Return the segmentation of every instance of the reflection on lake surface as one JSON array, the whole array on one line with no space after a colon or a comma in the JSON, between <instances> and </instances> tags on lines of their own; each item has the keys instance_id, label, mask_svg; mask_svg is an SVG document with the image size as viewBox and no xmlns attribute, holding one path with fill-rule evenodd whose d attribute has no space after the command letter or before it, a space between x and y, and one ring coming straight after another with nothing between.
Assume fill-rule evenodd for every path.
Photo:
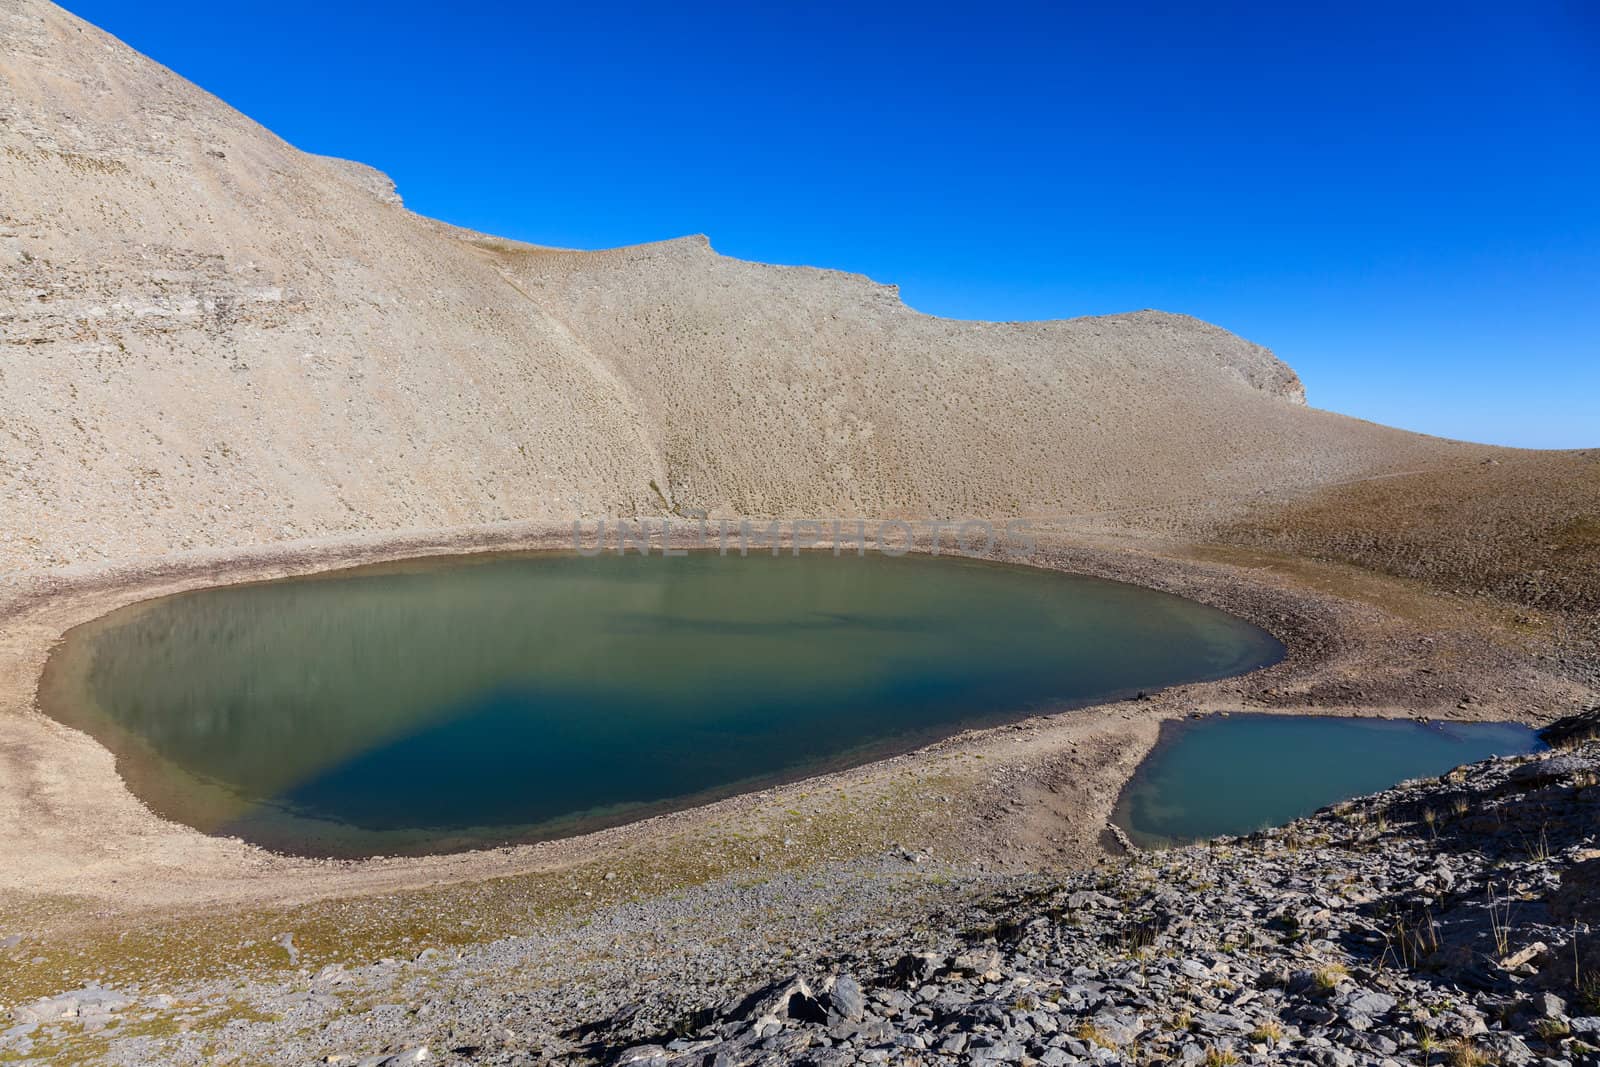
<instances>
[{"instance_id":1,"label":"reflection on lake surface","mask_svg":"<svg viewBox=\"0 0 1600 1067\"><path fill-rule=\"evenodd\" d=\"M1266 633L1219 610L1138 587L1038 570L949 558L817 555L773 558L525 555L422 561L315 577L186 593L122 610L72 632L52 659L43 690L46 711L106 743L133 792L168 818L286 851L338 855L432 851L559 836L902 750L949 733L1043 709L1241 672L1280 658L1283 648Z\"/></svg>"}]
</instances>

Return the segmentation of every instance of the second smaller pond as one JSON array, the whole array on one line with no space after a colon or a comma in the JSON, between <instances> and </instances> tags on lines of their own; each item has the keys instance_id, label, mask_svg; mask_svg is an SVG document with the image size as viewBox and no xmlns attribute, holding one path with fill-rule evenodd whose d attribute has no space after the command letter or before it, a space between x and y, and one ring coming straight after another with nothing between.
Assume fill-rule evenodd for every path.
<instances>
[{"instance_id":1,"label":"second smaller pond","mask_svg":"<svg viewBox=\"0 0 1600 1067\"><path fill-rule=\"evenodd\" d=\"M1531 728L1509 723L1420 723L1413 720L1235 714L1210 716L1165 724L1158 744L1136 772L1120 796L1113 820L1141 847L1160 847L1225 835L1238 835L1287 822L1344 799L1385 789L1407 779L1440 775L1460 765L1496 756L1529 753L1545 747Z\"/></svg>"}]
</instances>

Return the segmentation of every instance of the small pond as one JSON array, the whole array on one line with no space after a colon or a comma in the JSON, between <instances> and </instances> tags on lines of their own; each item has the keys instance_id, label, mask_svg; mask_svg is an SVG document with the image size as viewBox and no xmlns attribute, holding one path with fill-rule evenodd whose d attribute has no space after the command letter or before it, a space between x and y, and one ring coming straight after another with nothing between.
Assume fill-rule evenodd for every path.
<instances>
[{"instance_id":1,"label":"small pond","mask_svg":"<svg viewBox=\"0 0 1600 1067\"><path fill-rule=\"evenodd\" d=\"M720 556L710 553L668 558L533 554L437 559L187 593L135 605L73 630L53 654L40 693L45 712L92 735L113 751L128 787L158 813L210 833L234 835L282 852L340 856L431 852L568 835L903 751L963 729L1179 683L1233 675L1279 660L1283 647L1266 632L1212 607L1131 585L949 557Z\"/></svg>"},{"instance_id":2,"label":"small pond","mask_svg":"<svg viewBox=\"0 0 1600 1067\"><path fill-rule=\"evenodd\" d=\"M1237 714L1208 716L1164 724L1160 741L1122 792L1113 819L1138 845L1156 847L1226 835L1238 835L1285 823L1345 799L1385 789L1407 779L1440 775L1458 766L1497 755L1524 754L1545 747L1531 728L1509 723L1425 723L1403 719Z\"/></svg>"}]
</instances>

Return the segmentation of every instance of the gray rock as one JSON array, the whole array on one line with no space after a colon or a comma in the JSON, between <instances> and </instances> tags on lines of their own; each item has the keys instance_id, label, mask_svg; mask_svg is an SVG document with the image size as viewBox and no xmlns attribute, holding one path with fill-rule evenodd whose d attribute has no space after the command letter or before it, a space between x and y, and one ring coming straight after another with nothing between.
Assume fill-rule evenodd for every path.
<instances>
[{"instance_id":1,"label":"gray rock","mask_svg":"<svg viewBox=\"0 0 1600 1067\"><path fill-rule=\"evenodd\" d=\"M1345 1011L1370 1018L1378 1018L1386 1015L1398 1005L1394 997L1381 992L1371 991L1362 991L1351 997L1344 1004Z\"/></svg>"},{"instance_id":2,"label":"gray rock","mask_svg":"<svg viewBox=\"0 0 1600 1067\"><path fill-rule=\"evenodd\" d=\"M828 995L830 1008L846 1020L859 1021L863 1016L865 1003L862 991L858 983L850 976L840 976L835 981Z\"/></svg>"},{"instance_id":3,"label":"gray rock","mask_svg":"<svg viewBox=\"0 0 1600 1067\"><path fill-rule=\"evenodd\" d=\"M1214 1012L1204 1012L1195 1016L1195 1020L1206 1032L1221 1034L1231 1033L1238 1034L1247 1033L1254 1029L1254 1024L1239 1016Z\"/></svg>"},{"instance_id":4,"label":"gray rock","mask_svg":"<svg viewBox=\"0 0 1600 1067\"><path fill-rule=\"evenodd\" d=\"M801 1062L816 1067L844 1067L855 1062L855 1055L847 1050L837 1049L819 1049L808 1054Z\"/></svg>"},{"instance_id":5,"label":"gray rock","mask_svg":"<svg viewBox=\"0 0 1600 1067\"><path fill-rule=\"evenodd\" d=\"M1541 992L1533 998L1533 1009L1540 1017L1550 1019L1558 1018L1566 1013L1567 1007L1566 1001L1560 997L1550 992Z\"/></svg>"},{"instance_id":6,"label":"gray rock","mask_svg":"<svg viewBox=\"0 0 1600 1067\"><path fill-rule=\"evenodd\" d=\"M1534 760L1517 767L1507 776L1509 781L1519 783L1536 782L1595 772L1600 766L1600 762L1584 755L1573 753L1561 753Z\"/></svg>"},{"instance_id":7,"label":"gray rock","mask_svg":"<svg viewBox=\"0 0 1600 1067\"><path fill-rule=\"evenodd\" d=\"M927 952L917 952L902 955L895 965L895 975L901 983L911 987L920 986L932 979L943 966L944 958L938 954Z\"/></svg>"},{"instance_id":8,"label":"gray rock","mask_svg":"<svg viewBox=\"0 0 1600 1067\"><path fill-rule=\"evenodd\" d=\"M96 986L86 987L35 1001L15 1009L13 1014L18 1022L52 1022L57 1020L108 1017L132 1005L132 999L115 991Z\"/></svg>"},{"instance_id":9,"label":"gray rock","mask_svg":"<svg viewBox=\"0 0 1600 1067\"><path fill-rule=\"evenodd\" d=\"M429 1061L431 1057L427 1046L420 1046L388 1057L381 1061L381 1067L408 1067Z\"/></svg>"},{"instance_id":10,"label":"gray rock","mask_svg":"<svg viewBox=\"0 0 1600 1067\"><path fill-rule=\"evenodd\" d=\"M1482 1037L1480 1044L1507 1067L1523 1067L1534 1062L1536 1058L1525 1042L1515 1035L1502 1032L1494 1032Z\"/></svg>"},{"instance_id":11,"label":"gray rock","mask_svg":"<svg viewBox=\"0 0 1600 1067\"><path fill-rule=\"evenodd\" d=\"M977 1063L1016 1063L1021 1062L1026 1051L1020 1042L1007 1038L993 1038L981 1036L974 1039L968 1046L967 1055L970 1062Z\"/></svg>"}]
</instances>

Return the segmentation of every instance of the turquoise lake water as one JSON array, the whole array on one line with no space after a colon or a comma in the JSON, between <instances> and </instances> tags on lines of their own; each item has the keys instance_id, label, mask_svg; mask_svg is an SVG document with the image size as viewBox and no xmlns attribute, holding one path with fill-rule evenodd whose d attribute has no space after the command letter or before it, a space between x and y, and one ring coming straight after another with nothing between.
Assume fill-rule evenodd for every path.
<instances>
[{"instance_id":1,"label":"turquoise lake water","mask_svg":"<svg viewBox=\"0 0 1600 1067\"><path fill-rule=\"evenodd\" d=\"M1440 775L1458 766L1493 756L1528 753L1544 747L1531 728L1507 723L1424 723L1408 720L1234 714L1203 717L1164 725L1161 740L1124 790L1113 818L1136 843L1149 847L1245 833L1291 821L1330 804L1389 787L1407 779Z\"/></svg>"},{"instance_id":2,"label":"turquoise lake water","mask_svg":"<svg viewBox=\"0 0 1600 1067\"><path fill-rule=\"evenodd\" d=\"M298 854L353 856L438 851L567 835L906 750L961 729L1169 685L1236 674L1280 659L1283 647L1264 631L1213 608L1144 588L1033 569L926 556L852 558L819 553L785 557L520 555L425 561L189 593L130 607L73 631L52 658L42 693L45 710L109 746L130 789L162 816Z\"/></svg>"}]
</instances>

